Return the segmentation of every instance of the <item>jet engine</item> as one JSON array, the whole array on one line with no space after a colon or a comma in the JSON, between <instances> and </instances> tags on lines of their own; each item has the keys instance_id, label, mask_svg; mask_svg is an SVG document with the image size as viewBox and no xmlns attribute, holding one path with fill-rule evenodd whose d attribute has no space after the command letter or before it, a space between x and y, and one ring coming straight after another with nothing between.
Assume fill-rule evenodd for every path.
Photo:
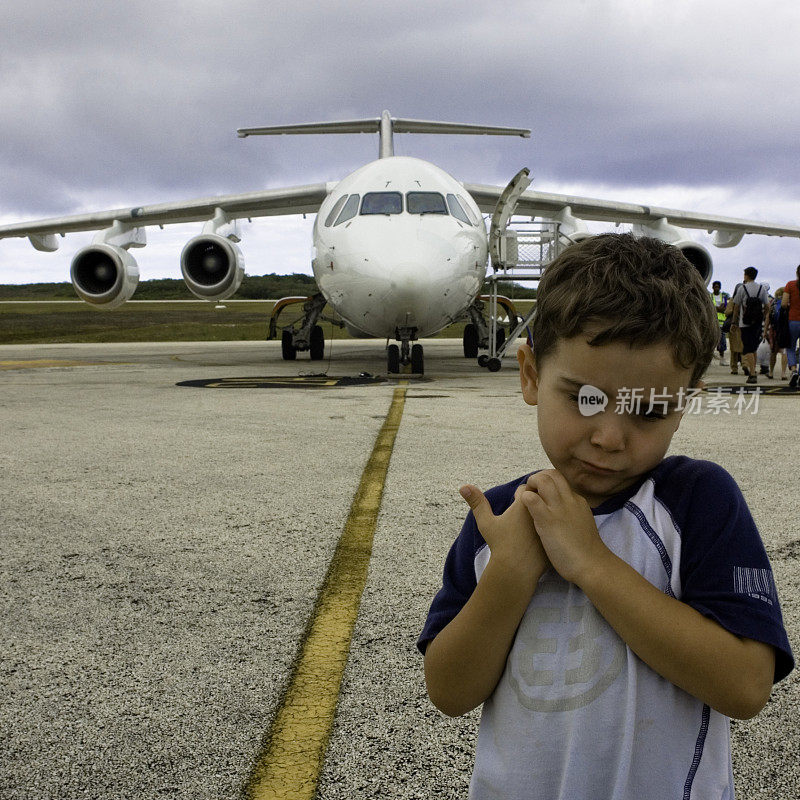
<instances>
[{"instance_id":1,"label":"jet engine","mask_svg":"<svg viewBox=\"0 0 800 800\"><path fill-rule=\"evenodd\" d=\"M181 256L181 269L185 283L191 292L198 298L211 301L220 301L232 296L238 289L244 277L244 259L240 249L228 238L212 233L203 233L190 240L183 249Z\"/></svg>"},{"instance_id":2,"label":"jet engine","mask_svg":"<svg viewBox=\"0 0 800 800\"><path fill-rule=\"evenodd\" d=\"M673 246L677 247L687 259L698 271L706 284L708 284L713 274L713 265L711 256L707 249L698 243L691 240L683 240L676 242L672 242Z\"/></svg>"},{"instance_id":3,"label":"jet engine","mask_svg":"<svg viewBox=\"0 0 800 800\"><path fill-rule=\"evenodd\" d=\"M139 271L135 260L124 248L104 243L95 243L79 250L74 257L71 264L71 280L74 288L79 297L99 309L108 310L115 308L130 299L138 285Z\"/></svg>"},{"instance_id":4,"label":"jet engine","mask_svg":"<svg viewBox=\"0 0 800 800\"><path fill-rule=\"evenodd\" d=\"M645 225L636 223L632 227L632 231L635 236L647 236L662 240L678 248L687 259L697 270L707 285L713 275L713 265L711 256L707 249L690 238L684 230L668 223L665 218L661 218L657 222Z\"/></svg>"}]
</instances>

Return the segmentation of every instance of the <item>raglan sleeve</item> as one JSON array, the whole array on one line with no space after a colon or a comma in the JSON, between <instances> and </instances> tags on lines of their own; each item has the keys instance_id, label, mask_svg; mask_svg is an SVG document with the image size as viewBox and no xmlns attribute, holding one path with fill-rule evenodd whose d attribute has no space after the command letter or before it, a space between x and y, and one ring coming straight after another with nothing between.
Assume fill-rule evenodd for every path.
<instances>
[{"instance_id":1,"label":"raglan sleeve","mask_svg":"<svg viewBox=\"0 0 800 800\"><path fill-rule=\"evenodd\" d=\"M473 515L470 511L457 538L451 547L445 562L442 579L442 585L432 601L423 630L417 642L418 649L424 656L427 646L450 621L456 616L472 594L477 583L475 568L475 554L485 544L479 532Z\"/></svg>"},{"instance_id":2,"label":"raglan sleeve","mask_svg":"<svg viewBox=\"0 0 800 800\"><path fill-rule=\"evenodd\" d=\"M682 600L735 635L770 644L776 651L775 683L784 678L793 669L794 660L783 622L777 589L769 559L749 509L736 482L723 468L710 462L695 462L702 466L689 489L684 518L681 522L682 553L680 570L682 589Z\"/></svg>"}]
</instances>

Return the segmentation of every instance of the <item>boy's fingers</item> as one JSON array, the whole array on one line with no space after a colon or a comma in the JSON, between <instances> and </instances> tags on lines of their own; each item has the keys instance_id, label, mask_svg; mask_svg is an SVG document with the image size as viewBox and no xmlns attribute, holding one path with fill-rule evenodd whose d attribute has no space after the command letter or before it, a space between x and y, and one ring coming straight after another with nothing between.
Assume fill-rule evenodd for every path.
<instances>
[{"instance_id":1,"label":"boy's fingers","mask_svg":"<svg viewBox=\"0 0 800 800\"><path fill-rule=\"evenodd\" d=\"M542 470L529 477L527 483L527 488L542 495L544 499L548 499L552 500L559 496L563 497L566 489L568 493L569 487L563 476L556 470Z\"/></svg>"},{"instance_id":2,"label":"boy's fingers","mask_svg":"<svg viewBox=\"0 0 800 800\"><path fill-rule=\"evenodd\" d=\"M521 495L521 500L524 505L530 509L539 507L544 502L538 492L526 488L524 492Z\"/></svg>"},{"instance_id":3,"label":"boy's fingers","mask_svg":"<svg viewBox=\"0 0 800 800\"><path fill-rule=\"evenodd\" d=\"M467 484L459 488L459 492L466 501L472 510L479 527L480 528L482 522L494 517L490 504L483 493L477 486Z\"/></svg>"}]
</instances>

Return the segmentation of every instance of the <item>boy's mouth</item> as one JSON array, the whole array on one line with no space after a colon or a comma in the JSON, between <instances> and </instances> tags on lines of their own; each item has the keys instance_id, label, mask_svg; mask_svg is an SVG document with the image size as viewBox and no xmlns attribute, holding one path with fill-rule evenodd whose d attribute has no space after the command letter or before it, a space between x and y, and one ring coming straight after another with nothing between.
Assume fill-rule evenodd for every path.
<instances>
[{"instance_id":1,"label":"boy's mouth","mask_svg":"<svg viewBox=\"0 0 800 800\"><path fill-rule=\"evenodd\" d=\"M586 470L599 475L610 475L619 472L619 470L612 469L579 459L578 459L580 463Z\"/></svg>"}]
</instances>

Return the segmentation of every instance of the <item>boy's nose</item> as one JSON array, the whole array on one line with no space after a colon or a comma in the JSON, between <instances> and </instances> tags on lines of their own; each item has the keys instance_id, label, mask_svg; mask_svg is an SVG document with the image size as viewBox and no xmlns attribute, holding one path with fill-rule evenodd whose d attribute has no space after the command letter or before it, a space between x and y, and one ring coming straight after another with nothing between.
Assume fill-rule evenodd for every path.
<instances>
[{"instance_id":1,"label":"boy's nose","mask_svg":"<svg viewBox=\"0 0 800 800\"><path fill-rule=\"evenodd\" d=\"M607 451L618 451L624 449L625 443L625 415L615 413L610 408L589 419L593 425L590 438L590 443Z\"/></svg>"}]
</instances>

